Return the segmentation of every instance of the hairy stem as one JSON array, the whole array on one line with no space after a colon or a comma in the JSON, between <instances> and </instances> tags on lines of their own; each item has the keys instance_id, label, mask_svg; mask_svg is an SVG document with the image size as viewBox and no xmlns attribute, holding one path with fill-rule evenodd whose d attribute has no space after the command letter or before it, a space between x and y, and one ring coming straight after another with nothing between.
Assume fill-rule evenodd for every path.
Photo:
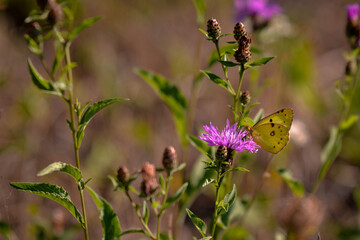
<instances>
[{"instance_id":1,"label":"hairy stem","mask_svg":"<svg viewBox=\"0 0 360 240\"><path fill-rule=\"evenodd\" d=\"M170 176L168 175L167 175L165 183L165 194L163 195L162 202L161 206L162 208L158 214L157 215L157 231L156 233L157 239L160 239L160 228L161 218L164 212L163 207L166 201L168 193L170 180Z\"/></svg>"}]
</instances>

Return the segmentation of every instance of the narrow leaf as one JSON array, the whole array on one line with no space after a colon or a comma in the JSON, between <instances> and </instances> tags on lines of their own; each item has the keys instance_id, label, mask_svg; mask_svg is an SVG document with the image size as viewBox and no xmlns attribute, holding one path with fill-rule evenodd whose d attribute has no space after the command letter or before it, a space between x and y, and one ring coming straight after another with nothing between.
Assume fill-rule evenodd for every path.
<instances>
[{"instance_id":1,"label":"narrow leaf","mask_svg":"<svg viewBox=\"0 0 360 240\"><path fill-rule=\"evenodd\" d=\"M175 202L180 199L180 198L185 191L188 185L187 181L186 183L183 184L175 193L175 194L168 198L165 203L162 209L163 210L167 209L169 207Z\"/></svg>"},{"instance_id":2,"label":"narrow leaf","mask_svg":"<svg viewBox=\"0 0 360 240\"><path fill-rule=\"evenodd\" d=\"M186 117L187 101L185 97L181 91L174 85L170 83L170 82L160 75L152 73L148 71L140 69L135 69L135 72L149 84L164 103L166 103L172 114L178 134L181 140L183 145L187 144L186 131Z\"/></svg>"},{"instance_id":3,"label":"narrow leaf","mask_svg":"<svg viewBox=\"0 0 360 240\"><path fill-rule=\"evenodd\" d=\"M206 234L207 227L204 221L198 217L192 212L188 209L186 209L186 211L189 217L195 226L203 237L207 237Z\"/></svg>"},{"instance_id":4,"label":"narrow leaf","mask_svg":"<svg viewBox=\"0 0 360 240\"><path fill-rule=\"evenodd\" d=\"M219 61L220 63L228 67L233 67L241 65L239 63L235 63L230 61Z\"/></svg>"},{"instance_id":5,"label":"narrow leaf","mask_svg":"<svg viewBox=\"0 0 360 240\"><path fill-rule=\"evenodd\" d=\"M68 38L69 41L73 40L80 32L89 27L101 19L103 17L92 17L94 18L89 18L84 20L74 29L72 31L69 35Z\"/></svg>"},{"instance_id":6,"label":"narrow leaf","mask_svg":"<svg viewBox=\"0 0 360 240\"><path fill-rule=\"evenodd\" d=\"M237 192L235 184L234 183L232 191L226 194L222 202L224 210L225 210L226 213L230 207L234 204L237 194Z\"/></svg>"},{"instance_id":7,"label":"narrow leaf","mask_svg":"<svg viewBox=\"0 0 360 240\"><path fill-rule=\"evenodd\" d=\"M109 203L103 198L97 194L94 190L87 186L86 188L90 194L94 201L100 212L100 217L99 217L102 223L103 233L103 240L120 240L121 238L121 229L119 220L113 209Z\"/></svg>"},{"instance_id":8,"label":"narrow leaf","mask_svg":"<svg viewBox=\"0 0 360 240\"><path fill-rule=\"evenodd\" d=\"M235 94L232 89L228 82L227 81L212 73L208 71L200 71L202 72L212 81L216 84L222 87L227 90L230 94L234 95Z\"/></svg>"},{"instance_id":9,"label":"narrow leaf","mask_svg":"<svg viewBox=\"0 0 360 240\"><path fill-rule=\"evenodd\" d=\"M176 172L180 171L186 167L186 163L183 163L181 164L172 170L170 172L170 176L174 174Z\"/></svg>"},{"instance_id":10,"label":"narrow leaf","mask_svg":"<svg viewBox=\"0 0 360 240\"><path fill-rule=\"evenodd\" d=\"M259 59L258 59L250 63L246 64L247 67L253 67L267 64L270 61L276 57L264 57Z\"/></svg>"},{"instance_id":11,"label":"narrow leaf","mask_svg":"<svg viewBox=\"0 0 360 240\"><path fill-rule=\"evenodd\" d=\"M72 202L68 193L63 188L58 186L45 183L35 183L17 182L13 182L9 184L16 189L20 190L45 197L55 201L62 205L63 206L76 218L83 228L84 228L84 222L83 218L81 214L77 209L75 205Z\"/></svg>"},{"instance_id":12,"label":"narrow leaf","mask_svg":"<svg viewBox=\"0 0 360 240\"><path fill-rule=\"evenodd\" d=\"M83 178L82 175L81 171L77 168L69 164L62 162L56 162L51 164L44 169L40 171L37 175L38 176L42 176L55 172L63 172L68 174L71 176L78 182Z\"/></svg>"},{"instance_id":13,"label":"narrow leaf","mask_svg":"<svg viewBox=\"0 0 360 240\"><path fill-rule=\"evenodd\" d=\"M27 43L28 47L30 51L37 55L40 55L42 53L42 49L36 41L27 34L25 34L24 37Z\"/></svg>"},{"instance_id":14,"label":"narrow leaf","mask_svg":"<svg viewBox=\"0 0 360 240\"><path fill-rule=\"evenodd\" d=\"M142 229L131 229L121 232L119 236L122 236L133 233L139 233L149 237L149 235Z\"/></svg>"},{"instance_id":15,"label":"narrow leaf","mask_svg":"<svg viewBox=\"0 0 360 240\"><path fill-rule=\"evenodd\" d=\"M242 167L238 167L230 169L230 171L236 171L247 172L251 172L247 169Z\"/></svg>"},{"instance_id":16,"label":"narrow leaf","mask_svg":"<svg viewBox=\"0 0 360 240\"><path fill-rule=\"evenodd\" d=\"M293 178L291 172L285 169L280 169L277 171L281 174L280 175L285 182L293 193L294 194L297 196L302 197L303 197L305 193L305 189L303 185L299 182Z\"/></svg>"},{"instance_id":17,"label":"narrow leaf","mask_svg":"<svg viewBox=\"0 0 360 240\"><path fill-rule=\"evenodd\" d=\"M52 82L49 81L42 77L38 71L36 70L31 61L29 57L28 62L28 66L31 77L32 80L35 85L36 86L41 90L45 91L48 93L61 96L61 94L55 87Z\"/></svg>"},{"instance_id":18,"label":"narrow leaf","mask_svg":"<svg viewBox=\"0 0 360 240\"><path fill-rule=\"evenodd\" d=\"M143 204L142 218L146 225L148 223L149 215L150 215L148 206L147 205L146 201L144 201Z\"/></svg>"}]
</instances>

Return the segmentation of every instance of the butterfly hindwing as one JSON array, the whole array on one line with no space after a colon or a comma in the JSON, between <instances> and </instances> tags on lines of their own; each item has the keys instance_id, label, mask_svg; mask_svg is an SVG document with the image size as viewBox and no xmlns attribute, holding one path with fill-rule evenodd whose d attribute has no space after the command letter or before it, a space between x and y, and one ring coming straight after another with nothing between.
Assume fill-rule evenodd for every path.
<instances>
[{"instance_id":1,"label":"butterfly hindwing","mask_svg":"<svg viewBox=\"0 0 360 240\"><path fill-rule=\"evenodd\" d=\"M283 109L276 112L262 119L252 127L255 128L263 124L272 123L279 124L284 126L289 130L291 126L293 118L293 110L289 108L287 109Z\"/></svg>"},{"instance_id":2,"label":"butterfly hindwing","mask_svg":"<svg viewBox=\"0 0 360 240\"><path fill-rule=\"evenodd\" d=\"M255 125L251 130L251 135L253 139L257 144L261 146L262 149L271 153L275 154L282 150L287 144L289 140L289 129L286 127L280 124L274 123L266 123L259 125Z\"/></svg>"}]
</instances>

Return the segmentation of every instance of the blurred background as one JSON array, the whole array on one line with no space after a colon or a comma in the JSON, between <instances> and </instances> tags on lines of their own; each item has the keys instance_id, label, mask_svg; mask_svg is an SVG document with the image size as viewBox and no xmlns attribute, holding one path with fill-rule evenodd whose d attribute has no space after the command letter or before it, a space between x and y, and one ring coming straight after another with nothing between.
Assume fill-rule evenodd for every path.
<instances>
[{"instance_id":1,"label":"blurred background","mask_svg":"<svg viewBox=\"0 0 360 240\"><path fill-rule=\"evenodd\" d=\"M156 95L149 85L134 73L134 68L138 67L159 73L178 86L189 100L194 75L206 66L208 58L215 46L198 31L195 8L192 1L168 0L114 0L100 1L79 1L76 17L78 22L87 17L103 16L102 20L83 32L72 45L72 60L78 64L74 71L75 93L83 103L90 99L94 101L114 97L127 97L130 101L112 106L101 113L88 126L80 154L82 167L85 176L94 178L89 184L112 204L118 215L123 229L140 226L132 208L122 192L112 192L113 187L107 176L114 175L120 165L125 165L134 173L147 160L160 168L163 150L166 146L173 145L177 150L180 161L183 155L171 115L167 107ZM344 78L346 61L343 54L350 50L345 33L346 19L346 5L355 2L342 0L331 1L323 0L282 0L277 2L283 9L282 14L276 16L262 33L253 37L253 45L261 49L264 56L278 56L264 67L246 72L243 87L251 92L252 102L262 103L253 109L252 117L261 107L267 115L285 107L294 108L294 121L290 143L286 149L272 159L271 176L265 183L244 224L247 232L245 237L237 239L274 239L274 233L282 230L276 219L279 210L291 195L276 170L287 167L309 192L316 179L320 166L321 151L328 139L330 126L338 124L343 106L336 93L335 82ZM27 58L31 57L35 65L40 66L38 59L30 53L23 36L27 29L24 20L32 9L37 8L34 0L0 0L0 214L0 220L11 228L13 239L55 239L47 236L66 231L69 239L82 239L82 233L72 216L61 206L49 200L12 189L8 182L48 182L63 186L70 194L74 202L79 206L77 187L68 176L60 174L37 178L36 173L53 162L60 161L74 164L71 134L65 121L68 116L68 110L61 99L42 93L32 85L27 66ZM316 194L324 210L324 219L319 229L322 239L360 239L360 221L358 209L360 205L360 159L359 124L355 124L344 136L342 149ZM211 122L221 128L232 114L227 105L232 104L232 100L223 89L204 78L200 86L192 135L198 136L203 124ZM269 155L260 150L256 155L245 158L238 165L248 168L251 172L238 174L238 195L245 198L253 195L269 159ZM235 24L233 2L229 0L216 1L207 0L206 19L214 17L219 21L223 33L231 33ZM208 187L201 190L193 200L192 210L207 221L211 218L214 192ZM98 212L90 196L85 195L92 239L101 239L101 225L98 219ZM191 146L185 175L189 176L201 153ZM198 236L193 225L187 220L177 239L191 239L192 235ZM53 57L51 42L45 45L45 60ZM236 87L237 70L230 70L230 79ZM356 96L353 112L358 113L360 97ZM222 72L219 65L215 64L212 71L222 77ZM164 232L167 220L173 216L170 212L164 218ZM123 239L139 239L136 234ZM308 239L317 239L315 234ZM200 48L200 59L196 56ZM253 59L259 57L253 52Z\"/></svg>"}]
</instances>

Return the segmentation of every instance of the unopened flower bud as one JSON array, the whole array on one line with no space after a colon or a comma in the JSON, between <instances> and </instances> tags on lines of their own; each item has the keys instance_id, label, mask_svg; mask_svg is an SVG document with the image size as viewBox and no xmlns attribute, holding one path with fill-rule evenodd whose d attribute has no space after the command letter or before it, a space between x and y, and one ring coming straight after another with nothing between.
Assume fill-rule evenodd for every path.
<instances>
[{"instance_id":1,"label":"unopened flower bud","mask_svg":"<svg viewBox=\"0 0 360 240\"><path fill-rule=\"evenodd\" d=\"M148 162L147 162L143 164L141 172L142 172L142 175L144 179L150 179L155 177L155 169L154 165L153 165Z\"/></svg>"},{"instance_id":2,"label":"unopened flower bud","mask_svg":"<svg viewBox=\"0 0 360 240\"><path fill-rule=\"evenodd\" d=\"M117 178L121 184L126 185L128 183L130 176L130 174L128 168L124 166L121 166L118 170L117 174Z\"/></svg>"},{"instance_id":3,"label":"unopened flower bud","mask_svg":"<svg viewBox=\"0 0 360 240\"><path fill-rule=\"evenodd\" d=\"M211 38L214 42L214 40L218 40L221 34L221 30L220 26L218 22L215 18L212 18L208 20L207 25L207 31L209 38Z\"/></svg>"},{"instance_id":4,"label":"unopened flower bud","mask_svg":"<svg viewBox=\"0 0 360 240\"><path fill-rule=\"evenodd\" d=\"M250 101L251 100L250 93L249 91L245 90L246 91L242 91L239 97L239 100L242 105L246 106Z\"/></svg>"},{"instance_id":5,"label":"unopened flower bud","mask_svg":"<svg viewBox=\"0 0 360 240\"><path fill-rule=\"evenodd\" d=\"M59 23L63 20L64 16L63 11L60 5L55 2L57 1L49 1L49 3L50 11L47 19L50 25L55 25Z\"/></svg>"},{"instance_id":6,"label":"unopened flower bud","mask_svg":"<svg viewBox=\"0 0 360 240\"><path fill-rule=\"evenodd\" d=\"M222 146L219 146L215 154L216 160L218 165L219 164L220 164L226 168L230 167L232 164L233 160L232 156L232 152L233 150L224 146L220 145Z\"/></svg>"},{"instance_id":7,"label":"unopened flower bud","mask_svg":"<svg viewBox=\"0 0 360 240\"><path fill-rule=\"evenodd\" d=\"M174 169L177 165L177 156L175 148L173 146L169 146L165 148L163 155L162 163L164 168L167 172L169 172Z\"/></svg>"},{"instance_id":8,"label":"unopened flower bud","mask_svg":"<svg viewBox=\"0 0 360 240\"><path fill-rule=\"evenodd\" d=\"M278 219L280 223L287 231L295 236L300 239L305 236L315 231L319 226L322 220L323 216L323 209L320 200L315 197L316 196L311 195L303 198L294 197L288 200L279 213Z\"/></svg>"},{"instance_id":9,"label":"unopened flower bud","mask_svg":"<svg viewBox=\"0 0 360 240\"><path fill-rule=\"evenodd\" d=\"M141 183L141 191L144 195L148 196L152 194L156 191L158 187L158 183L156 179L155 178L152 178L148 179L144 179Z\"/></svg>"},{"instance_id":10,"label":"unopened flower bud","mask_svg":"<svg viewBox=\"0 0 360 240\"><path fill-rule=\"evenodd\" d=\"M239 38L247 34L246 28L245 25L241 22L237 22L234 28L234 32L233 30L235 40L239 41L237 40L241 39Z\"/></svg>"},{"instance_id":11,"label":"unopened flower bud","mask_svg":"<svg viewBox=\"0 0 360 240\"><path fill-rule=\"evenodd\" d=\"M251 53L250 48L240 49L242 48L240 48L235 51L234 56L236 60L236 61L243 64L249 61L251 57Z\"/></svg>"}]
</instances>

